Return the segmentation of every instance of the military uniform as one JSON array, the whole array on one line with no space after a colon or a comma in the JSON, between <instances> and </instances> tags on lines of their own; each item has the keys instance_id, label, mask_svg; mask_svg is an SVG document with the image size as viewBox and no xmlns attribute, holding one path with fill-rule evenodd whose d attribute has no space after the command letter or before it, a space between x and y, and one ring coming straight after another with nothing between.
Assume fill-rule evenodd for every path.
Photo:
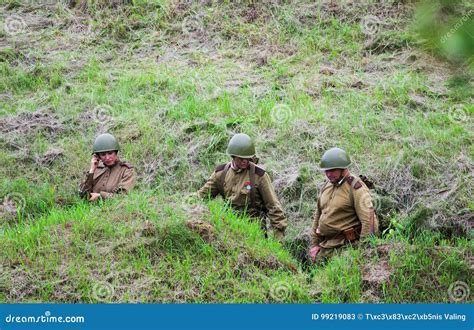
<instances>
[{"instance_id":1,"label":"military uniform","mask_svg":"<svg viewBox=\"0 0 474 330\"><path fill-rule=\"evenodd\" d=\"M281 205L274 191L269 175L262 168L257 166L252 162L255 157L255 147L253 141L247 134L240 133L233 136L229 142L227 149L227 154L235 159L227 164L219 165L203 187L198 192L199 197L215 197L220 194L225 200L229 201L232 207L239 211L245 212L253 218L259 219L266 236L266 215L270 219L270 223L273 229L275 237L280 240L283 239L285 230L287 225L287 221ZM234 163L236 157L240 159L246 159L249 166L245 169L238 168Z\"/></svg>"},{"instance_id":2,"label":"military uniform","mask_svg":"<svg viewBox=\"0 0 474 330\"><path fill-rule=\"evenodd\" d=\"M120 147L114 136L108 133L104 133L99 135L95 140L93 145L92 152L95 155L93 159L94 165L91 165L91 169L87 174L85 181L79 187L81 197L89 199L91 193L98 193L102 199L113 197L115 194L128 192L135 185L136 177L133 167L129 164L119 160L113 165L109 167L102 162L96 166L94 161L98 161L100 153L114 152L117 153L120 151Z\"/></svg>"},{"instance_id":3,"label":"military uniform","mask_svg":"<svg viewBox=\"0 0 474 330\"><path fill-rule=\"evenodd\" d=\"M321 246L321 248L316 258L322 258L330 256L335 249L349 243L353 243L370 235L378 233L378 222L374 210L371 197L368 188L359 177L348 176L338 183L326 182L321 191L318 201L317 209L315 213L312 234L312 246Z\"/></svg>"},{"instance_id":4,"label":"military uniform","mask_svg":"<svg viewBox=\"0 0 474 330\"><path fill-rule=\"evenodd\" d=\"M88 173L84 182L80 186L80 193L82 197L88 196L92 193L99 193L103 199L109 198L119 193L125 193L132 189L135 184L136 178L135 172L132 166L125 162L118 161L115 165L108 167L101 163L98 165L97 170L93 173Z\"/></svg>"},{"instance_id":5,"label":"military uniform","mask_svg":"<svg viewBox=\"0 0 474 330\"><path fill-rule=\"evenodd\" d=\"M203 198L209 196L213 198L220 195L231 204L233 208L239 211L246 211L252 217L261 219L265 219L265 214L270 219L270 223L274 230L275 236L280 239L284 237L284 232L287 226L287 220L282 207L273 188L270 177L262 168L251 163L249 169L238 169L232 166L232 163L217 166L214 172L202 188L198 191L198 195ZM262 220L262 229L266 230L266 223Z\"/></svg>"}]
</instances>

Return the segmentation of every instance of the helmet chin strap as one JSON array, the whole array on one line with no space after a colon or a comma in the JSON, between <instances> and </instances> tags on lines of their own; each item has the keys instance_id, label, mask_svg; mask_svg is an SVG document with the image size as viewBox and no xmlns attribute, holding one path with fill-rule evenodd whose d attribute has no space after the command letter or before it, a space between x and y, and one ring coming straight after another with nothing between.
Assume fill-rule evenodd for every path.
<instances>
[{"instance_id":1,"label":"helmet chin strap","mask_svg":"<svg viewBox=\"0 0 474 330\"><path fill-rule=\"evenodd\" d=\"M341 185L346 177L345 173L346 171L346 169L344 169L341 173L340 177L338 179L337 185Z\"/></svg>"},{"instance_id":2,"label":"helmet chin strap","mask_svg":"<svg viewBox=\"0 0 474 330\"><path fill-rule=\"evenodd\" d=\"M235 164L235 156L232 156L231 166L234 170L238 171L243 170L245 170L239 167ZM250 161L252 160L248 159L248 166L246 168L247 170L250 166Z\"/></svg>"},{"instance_id":3,"label":"helmet chin strap","mask_svg":"<svg viewBox=\"0 0 474 330\"><path fill-rule=\"evenodd\" d=\"M340 177L337 183L337 185L341 185L343 182L345 178L345 176L342 176L342 178Z\"/></svg>"}]
</instances>

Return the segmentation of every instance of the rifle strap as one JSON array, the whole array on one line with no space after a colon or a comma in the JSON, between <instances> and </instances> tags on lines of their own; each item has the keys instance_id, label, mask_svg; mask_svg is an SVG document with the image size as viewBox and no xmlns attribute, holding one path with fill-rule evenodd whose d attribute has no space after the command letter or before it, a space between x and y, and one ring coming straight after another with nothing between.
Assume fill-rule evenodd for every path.
<instances>
[{"instance_id":1,"label":"rifle strap","mask_svg":"<svg viewBox=\"0 0 474 330\"><path fill-rule=\"evenodd\" d=\"M218 186L219 194L224 198L225 198L224 185L226 176L229 169L231 165L231 163L230 162L225 165L223 172L220 177L218 182Z\"/></svg>"}]
</instances>

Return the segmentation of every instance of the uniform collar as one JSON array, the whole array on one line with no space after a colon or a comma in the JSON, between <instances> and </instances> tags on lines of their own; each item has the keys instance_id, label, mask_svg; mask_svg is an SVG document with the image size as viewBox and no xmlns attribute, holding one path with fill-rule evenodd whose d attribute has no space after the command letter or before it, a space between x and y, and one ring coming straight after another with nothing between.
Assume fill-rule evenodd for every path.
<instances>
[{"instance_id":1,"label":"uniform collar","mask_svg":"<svg viewBox=\"0 0 474 330\"><path fill-rule=\"evenodd\" d=\"M113 168L121 165L121 161L120 160L116 160L118 161L112 166L109 168Z\"/></svg>"},{"instance_id":2,"label":"uniform collar","mask_svg":"<svg viewBox=\"0 0 474 330\"><path fill-rule=\"evenodd\" d=\"M347 179L348 176L345 176L336 183L333 184L333 186L338 187L342 186Z\"/></svg>"},{"instance_id":3,"label":"uniform collar","mask_svg":"<svg viewBox=\"0 0 474 330\"><path fill-rule=\"evenodd\" d=\"M240 173L244 171L244 170L239 168L235 165L233 161L231 161L231 165L232 171L233 169L236 173Z\"/></svg>"},{"instance_id":4,"label":"uniform collar","mask_svg":"<svg viewBox=\"0 0 474 330\"><path fill-rule=\"evenodd\" d=\"M110 171L114 168L118 166L120 166L121 162L119 159L113 166L109 167L108 167L104 164L101 162L94 174L94 179L96 179L103 174L108 170Z\"/></svg>"},{"instance_id":5,"label":"uniform collar","mask_svg":"<svg viewBox=\"0 0 474 330\"><path fill-rule=\"evenodd\" d=\"M121 162L120 160L116 160L118 161L113 165L109 167L107 166L102 162L101 163L99 166L101 168L110 169L114 168L118 166L120 166Z\"/></svg>"}]
</instances>

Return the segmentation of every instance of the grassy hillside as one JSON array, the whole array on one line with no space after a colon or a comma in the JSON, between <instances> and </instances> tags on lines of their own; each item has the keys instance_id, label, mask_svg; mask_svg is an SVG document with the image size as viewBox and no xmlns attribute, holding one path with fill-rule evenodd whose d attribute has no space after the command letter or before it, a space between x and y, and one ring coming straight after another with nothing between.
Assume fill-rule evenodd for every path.
<instances>
[{"instance_id":1,"label":"grassy hillside","mask_svg":"<svg viewBox=\"0 0 474 330\"><path fill-rule=\"evenodd\" d=\"M32 1L0 0L2 18L0 36L0 211L0 302L17 302L472 302L473 239L473 90L472 41L456 43L473 30L472 4L460 1L455 8L443 9L437 29L426 31L425 9L410 1L284 1L278 0L204 1L162 0L150 1ZM321 268L305 264L308 234L319 188L325 180L317 165L324 150L334 146L345 148L352 156L354 173L367 175L375 182L374 199L384 234L368 246L348 249ZM234 215L221 201L200 201L188 196L203 184L215 165L226 161L225 148L230 136L241 131L255 138L260 161L274 179L275 188L289 216L288 236L283 244L261 237L255 225ZM131 195L91 206L81 201L76 192L90 161L90 149L95 136L108 130L121 141L121 157L135 165L139 184ZM450 28L457 22L464 22L452 34Z\"/></svg>"}]
</instances>

